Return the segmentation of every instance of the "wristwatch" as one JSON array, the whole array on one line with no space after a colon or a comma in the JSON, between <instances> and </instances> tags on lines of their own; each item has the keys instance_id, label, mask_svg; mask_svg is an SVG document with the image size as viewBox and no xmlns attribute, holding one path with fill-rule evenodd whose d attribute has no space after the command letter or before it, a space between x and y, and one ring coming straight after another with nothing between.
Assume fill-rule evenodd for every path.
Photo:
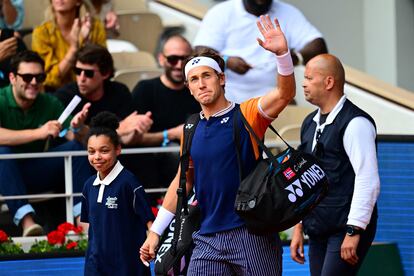
<instances>
[{"instance_id":1,"label":"wristwatch","mask_svg":"<svg viewBox=\"0 0 414 276\"><path fill-rule=\"evenodd\" d=\"M357 227L352 225L347 225L346 228L346 233L348 236L352 236L360 234L363 232L363 229Z\"/></svg>"}]
</instances>

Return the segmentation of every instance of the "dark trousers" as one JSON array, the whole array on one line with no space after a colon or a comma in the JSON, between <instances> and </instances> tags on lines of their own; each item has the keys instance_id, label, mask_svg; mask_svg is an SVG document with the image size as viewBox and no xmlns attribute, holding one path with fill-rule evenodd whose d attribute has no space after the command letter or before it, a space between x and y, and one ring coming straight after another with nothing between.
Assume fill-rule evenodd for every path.
<instances>
[{"instance_id":1,"label":"dark trousers","mask_svg":"<svg viewBox=\"0 0 414 276\"><path fill-rule=\"evenodd\" d=\"M48 191L63 191L64 179L64 160L62 156L55 158L42 158L20 159L6 159L0 160L0 194L4 196L33 194ZM91 175L95 173L92 167L90 166L86 156L72 157L73 192L76 193L82 192L83 186L85 182ZM65 151L84 150L84 147L78 141L70 141L53 148L48 151ZM27 200L10 200L6 202L12 215L14 215L19 208L27 204ZM0 154L8 154L13 153L12 147L4 146L0 146ZM80 202L80 197L74 197L74 204Z\"/></svg>"},{"instance_id":2,"label":"dark trousers","mask_svg":"<svg viewBox=\"0 0 414 276\"><path fill-rule=\"evenodd\" d=\"M357 250L357 254L359 261L357 265L353 266L341 259L341 246L345 235L345 231L331 235L327 237L316 237L309 238L309 255L310 271L312 276L349 276L356 275L368 251L375 236L377 224L377 221L375 217L370 223L365 231L361 235Z\"/></svg>"}]
</instances>

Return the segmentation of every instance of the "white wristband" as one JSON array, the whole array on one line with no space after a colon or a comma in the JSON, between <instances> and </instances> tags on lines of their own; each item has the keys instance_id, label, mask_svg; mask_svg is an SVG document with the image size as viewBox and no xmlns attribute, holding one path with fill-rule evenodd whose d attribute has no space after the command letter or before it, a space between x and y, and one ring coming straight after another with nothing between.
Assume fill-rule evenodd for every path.
<instances>
[{"instance_id":1,"label":"white wristband","mask_svg":"<svg viewBox=\"0 0 414 276\"><path fill-rule=\"evenodd\" d=\"M161 207L154 222L149 230L161 236L164 231L168 226L172 220L175 216L175 215L176 214L172 213L163 207Z\"/></svg>"},{"instance_id":2,"label":"white wristband","mask_svg":"<svg viewBox=\"0 0 414 276\"><path fill-rule=\"evenodd\" d=\"M278 72L280 75L285 76L291 75L294 71L293 61L292 60L291 55L289 50L284 54L280 56L276 55L276 60Z\"/></svg>"}]
</instances>

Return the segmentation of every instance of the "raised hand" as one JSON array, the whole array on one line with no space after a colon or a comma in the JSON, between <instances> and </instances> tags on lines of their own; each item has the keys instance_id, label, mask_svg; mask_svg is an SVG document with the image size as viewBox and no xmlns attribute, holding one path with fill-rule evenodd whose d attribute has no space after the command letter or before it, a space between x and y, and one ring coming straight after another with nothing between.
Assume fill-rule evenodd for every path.
<instances>
[{"instance_id":1,"label":"raised hand","mask_svg":"<svg viewBox=\"0 0 414 276\"><path fill-rule=\"evenodd\" d=\"M137 131L139 135L148 131L152 125L153 121L151 118L151 112L147 112L146 114L139 114L135 111L132 113L123 120L120 123L120 125L118 129L118 134L122 136L122 135L126 135L132 132Z\"/></svg>"},{"instance_id":2,"label":"raised hand","mask_svg":"<svg viewBox=\"0 0 414 276\"><path fill-rule=\"evenodd\" d=\"M17 47L17 41L16 37L12 37L0 42L0 61L2 61L7 58L14 55L16 53Z\"/></svg>"},{"instance_id":3,"label":"raised hand","mask_svg":"<svg viewBox=\"0 0 414 276\"><path fill-rule=\"evenodd\" d=\"M71 121L71 127L75 128L79 128L83 126L88 114L91 103L86 103L83 107L81 111L80 111L75 115Z\"/></svg>"},{"instance_id":4,"label":"raised hand","mask_svg":"<svg viewBox=\"0 0 414 276\"><path fill-rule=\"evenodd\" d=\"M71 47L77 48L79 43L80 25L79 19L77 18L75 18L73 23L72 26L69 37L69 43Z\"/></svg>"},{"instance_id":5,"label":"raised hand","mask_svg":"<svg viewBox=\"0 0 414 276\"><path fill-rule=\"evenodd\" d=\"M105 27L106 29L110 29L119 30L119 24L117 14L113 11L109 11L105 16Z\"/></svg>"},{"instance_id":6,"label":"raised hand","mask_svg":"<svg viewBox=\"0 0 414 276\"><path fill-rule=\"evenodd\" d=\"M84 17L83 17L81 21L80 34L82 38L82 41L84 41L88 40L91 30L92 24L92 18L89 13L86 13Z\"/></svg>"},{"instance_id":7,"label":"raised hand","mask_svg":"<svg viewBox=\"0 0 414 276\"><path fill-rule=\"evenodd\" d=\"M269 15L262 15L257 23L258 28L262 35L263 35L264 41L257 37L258 44L265 49L278 55L282 55L288 52L288 47L286 39L280 27L279 23L277 19L274 20L275 26L272 22Z\"/></svg>"}]
</instances>

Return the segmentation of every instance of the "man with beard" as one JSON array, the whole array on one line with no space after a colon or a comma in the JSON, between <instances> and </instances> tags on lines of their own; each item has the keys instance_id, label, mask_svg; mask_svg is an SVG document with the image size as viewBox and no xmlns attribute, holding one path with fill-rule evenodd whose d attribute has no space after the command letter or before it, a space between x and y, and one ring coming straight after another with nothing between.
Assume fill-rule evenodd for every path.
<instances>
[{"instance_id":1,"label":"man with beard","mask_svg":"<svg viewBox=\"0 0 414 276\"><path fill-rule=\"evenodd\" d=\"M279 19L289 45L294 65L304 64L318 54L327 52L327 48L321 33L311 24L298 9L291 5L280 1L264 0L232 0L218 4L208 11L203 20L194 42L195 48L204 47L211 48L221 54L226 63L226 98L233 102L240 103L250 98L261 96L277 84L274 76L277 70L273 55L266 51L262 51L255 41L260 34L254 24L260 15L269 14L271 18L275 17Z\"/></svg>"},{"instance_id":2,"label":"man with beard","mask_svg":"<svg viewBox=\"0 0 414 276\"><path fill-rule=\"evenodd\" d=\"M187 58L192 52L192 48L189 42L185 38L180 35L173 35L168 37L162 42L158 56L159 63L164 69L164 73L159 77L153 79L140 81L133 90L132 94L134 108L141 113L151 112L154 123L149 131L140 137L136 143L140 145L149 146L160 146L179 145L179 141L182 134L183 124L186 118L190 115L200 111L200 106L191 95L188 89L184 84L184 77L181 69L183 60ZM177 169L178 163L178 153L163 153L159 154L151 154L139 155L134 164L137 168L137 172L138 176L146 188L151 187L158 187L162 186L167 187L173 178ZM141 166L145 166L145 170L138 170Z\"/></svg>"}]
</instances>

